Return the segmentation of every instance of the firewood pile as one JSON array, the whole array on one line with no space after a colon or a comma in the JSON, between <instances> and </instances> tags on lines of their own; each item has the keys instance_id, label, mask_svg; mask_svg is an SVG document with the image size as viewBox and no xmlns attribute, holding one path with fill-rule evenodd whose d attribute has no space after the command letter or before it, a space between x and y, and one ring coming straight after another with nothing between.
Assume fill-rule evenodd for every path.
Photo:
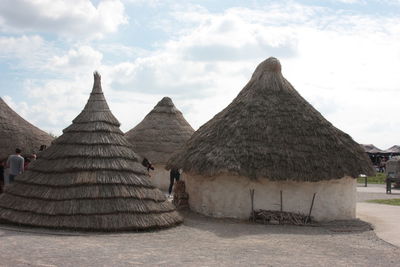
<instances>
[{"instance_id":1,"label":"firewood pile","mask_svg":"<svg viewBox=\"0 0 400 267\"><path fill-rule=\"evenodd\" d=\"M174 187L175 187L174 191L174 195L172 203L176 206L177 209L182 209L187 208L189 207L188 200L189 197L185 190L185 182L181 180L182 181L179 181L175 182Z\"/></svg>"},{"instance_id":2,"label":"firewood pile","mask_svg":"<svg viewBox=\"0 0 400 267\"><path fill-rule=\"evenodd\" d=\"M304 225L309 224L313 221L312 217L302 214L282 211L270 210L255 210L252 215L250 219L255 222L266 224L277 224L300 225Z\"/></svg>"}]
</instances>

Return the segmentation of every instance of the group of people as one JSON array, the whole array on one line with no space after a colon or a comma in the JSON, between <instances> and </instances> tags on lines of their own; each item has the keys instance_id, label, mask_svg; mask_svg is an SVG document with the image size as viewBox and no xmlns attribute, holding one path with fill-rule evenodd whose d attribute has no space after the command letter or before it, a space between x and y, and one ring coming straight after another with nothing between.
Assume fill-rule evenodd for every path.
<instances>
[{"instance_id":1,"label":"group of people","mask_svg":"<svg viewBox=\"0 0 400 267\"><path fill-rule=\"evenodd\" d=\"M14 181L16 176L23 173L28 167L31 162L35 160L36 160L36 154L34 153L28 156L23 157L21 154L22 154L22 150L16 147L15 154L9 156L6 160L2 160L0 163L0 193L4 192L3 191L4 186L8 184L12 184ZM6 177L5 171L7 168L9 169L8 174Z\"/></svg>"}]
</instances>

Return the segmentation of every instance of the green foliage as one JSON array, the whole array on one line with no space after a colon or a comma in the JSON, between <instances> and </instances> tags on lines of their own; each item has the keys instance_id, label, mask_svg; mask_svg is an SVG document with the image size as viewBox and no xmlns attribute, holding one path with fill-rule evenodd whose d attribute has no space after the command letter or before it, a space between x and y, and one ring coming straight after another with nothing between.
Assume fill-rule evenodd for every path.
<instances>
[{"instance_id":1,"label":"green foliage","mask_svg":"<svg viewBox=\"0 0 400 267\"><path fill-rule=\"evenodd\" d=\"M400 206L400 199L377 199L375 200L368 200L367 202L382 204L393 205Z\"/></svg>"},{"instance_id":2,"label":"green foliage","mask_svg":"<svg viewBox=\"0 0 400 267\"><path fill-rule=\"evenodd\" d=\"M385 184L385 180L387 176L385 173L378 173L374 176L370 176L367 178L368 184ZM365 178L357 178L357 182L360 183L364 184L365 182Z\"/></svg>"}]
</instances>

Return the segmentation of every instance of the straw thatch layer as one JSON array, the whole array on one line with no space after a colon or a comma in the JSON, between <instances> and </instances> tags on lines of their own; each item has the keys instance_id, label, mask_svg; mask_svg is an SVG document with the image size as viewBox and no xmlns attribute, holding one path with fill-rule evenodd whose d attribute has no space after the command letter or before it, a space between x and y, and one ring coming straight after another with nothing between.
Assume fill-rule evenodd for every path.
<instances>
[{"instance_id":1,"label":"straw thatch layer","mask_svg":"<svg viewBox=\"0 0 400 267\"><path fill-rule=\"evenodd\" d=\"M29 154L38 151L41 145L49 146L53 139L50 135L34 126L25 120L15 112L6 104L2 98L0 98L0 160L5 158L14 153L16 148L21 148L24 154Z\"/></svg>"},{"instance_id":2,"label":"straw thatch layer","mask_svg":"<svg viewBox=\"0 0 400 267\"><path fill-rule=\"evenodd\" d=\"M85 108L49 149L42 152L40 158L30 164L29 169L24 174L17 176L14 184L6 188L5 192L0 198L0 221L40 227L61 228L68 228L76 230L110 231L139 230L162 228L172 226L183 221L171 203L167 201L166 196L152 185L145 169L138 160L137 154L133 152L130 145L119 128L119 123L111 113L101 90L100 77L96 72L94 87Z\"/></svg>"},{"instance_id":3,"label":"straw thatch layer","mask_svg":"<svg viewBox=\"0 0 400 267\"><path fill-rule=\"evenodd\" d=\"M137 175L131 172L115 171L99 171L101 170L91 171L65 172L61 173L47 173L39 172L34 170L30 170L31 174L28 176L19 176L19 182L39 184L39 185L58 186L73 186L85 184L118 184L137 185L143 187L147 187L152 188L152 185L149 179L143 179L142 175Z\"/></svg>"},{"instance_id":4,"label":"straw thatch layer","mask_svg":"<svg viewBox=\"0 0 400 267\"><path fill-rule=\"evenodd\" d=\"M362 148L348 135L336 128L329 122L303 98L282 75L280 62L274 58L269 58L258 66L248 83L234 100L222 111L196 131L186 144L182 152L175 155L170 161L167 167L178 166L188 173L212 176L221 173L231 173L254 178L261 177L276 180L315 181L333 179L349 176L356 177L360 174L373 174L373 168Z\"/></svg>"},{"instance_id":5,"label":"straw thatch layer","mask_svg":"<svg viewBox=\"0 0 400 267\"><path fill-rule=\"evenodd\" d=\"M114 212L113 214L99 215L81 215L69 216L55 215L53 216L33 213L29 212L0 208L0 213L2 216L4 222L15 223L22 225L52 228L56 225L58 229L70 229L88 231L140 231L165 228L176 225L182 222L180 215L176 211L152 214L130 213L124 213Z\"/></svg>"},{"instance_id":6,"label":"straw thatch layer","mask_svg":"<svg viewBox=\"0 0 400 267\"><path fill-rule=\"evenodd\" d=\"M135 127L126 133L126 137L132 145L135 152L148 159L154 164L165 164L173 153L179 150L195 131L193 129L185 119L182 114L175 106L169 97L164 97L142 121Z\"/></svg>"}]
</instances>

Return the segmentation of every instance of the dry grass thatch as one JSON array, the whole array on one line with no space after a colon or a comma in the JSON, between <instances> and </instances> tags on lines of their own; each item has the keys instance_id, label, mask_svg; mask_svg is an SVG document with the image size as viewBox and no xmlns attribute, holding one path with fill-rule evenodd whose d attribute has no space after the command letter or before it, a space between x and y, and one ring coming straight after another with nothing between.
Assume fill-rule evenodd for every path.
<instances>
[{"instance_id":1,"label":"dry grass thatch","mask_svg":"<svg viewBox=\"0 0 400 267\"><path fill-rule=\"evenodd\" d=\"M193 129L185 119L182 114L175 106L169 97L164 97L142 121L135 127L126 133L126 137L138 154L149 159L154 164L165 164L173 153L179 150L188 139L190 138L194 131Z\"/></svg>"},{"instance_id":2,"label":"dry grass thatch","mask_svg":"<svg viewBox=\"0 0 400 267\"><path fill-rule=\"evenodd\" d=\"M130 145L119 128L119 123L109 109L101 89L100 75L95 72L95 81L92 93L84 109L73 122L73 124L65 129L62 136L55 140L53 145L43 152L38 160L32 162L28 171L17 177L15 183L7 188L4 194L0 196L0 221L17 224L41 227L93 231L105 231L140 230L156 229L173 226L182 222L181 216L176 212L175 208L166 198L162 192L157 189L150 183L146 170L138 161L138 157L132 150Z\"/></svg>"},{"instance_id":3,"label":"dry grass thatch","mask_svg":"<svg viewBox=\"0 0 400 267\"><path fill-rule=\"evenodd\" d=\"M6 104L2 98L0 98L0 160L5 158L11 154L14 154L16 148L21 148L24 155L25 154L30 154L38 151L41 145L49 146L53 139L50 135L34 126L21 117Z\"/></svg>"},{"instance_id":4,"label":"dry grass thatch","mask_svg":"<svg viewBox=\"0 0 400 267\"><path fill-rule=\"evenodd\" d=\"M329 122L302 97L282 75L280 62L275 58L268 58L257 67L250 80L236 98L223 110L194 133L185 145L183 151L173 156L166 167L178 166L188 173L212 176L221 173L231 173L254 178L267 178L273 180L315 181L341 178L345 176L357 177L360 173L373 174L373 168L363 149L348 135L336 128Z\"/></svg>"},{"instance_id":5,"label":"dry grass thatch","mask_svg":"<svg viewBox=\"0 0 400 267\"><path fill-rule=\"evenodd\" d=\"M375 153L380 153L383 151L372 144L360 144L360 145L364 150L366 153L377 154Z\"/></svg>"}]
</instances>

